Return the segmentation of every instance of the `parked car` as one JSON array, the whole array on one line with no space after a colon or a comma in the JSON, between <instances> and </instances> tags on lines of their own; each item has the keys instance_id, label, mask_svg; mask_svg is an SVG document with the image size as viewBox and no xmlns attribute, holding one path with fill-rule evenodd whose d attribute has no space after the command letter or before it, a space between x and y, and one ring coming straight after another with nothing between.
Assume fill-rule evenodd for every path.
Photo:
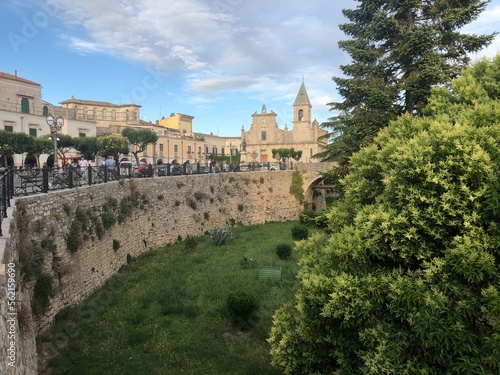
<instances>
[{"instance_id":1,"label":"parked car","mask_svg":"<svg viewBox=\"0 0 500 375\"><path fill-rule=\"evenodd\" d=\"M183 173L183 166L179 164L172 164L171 167L171 175L182 175Z\"/></svg>"},{"instance_id":2,"label":"parked car","mask_svg":"<svg viewBox=\"0 0 500 375\"><path fill-rule=\"evenodd\" d=\"M157 172L158 176L167 176L168 174L168 164L159 164L157 168Z\"/></svg>"},{"instance_id":3,"label":"parked car","mask_svg":"<svg viewBox=\"0 0 500 375\"><path fill-rule=\"evenodd\" d=\"M239 171L242 172L249 172L250 170L249 166L245 164L246 165L240 165L239 167Z\"/></svg>"}]
</instances>

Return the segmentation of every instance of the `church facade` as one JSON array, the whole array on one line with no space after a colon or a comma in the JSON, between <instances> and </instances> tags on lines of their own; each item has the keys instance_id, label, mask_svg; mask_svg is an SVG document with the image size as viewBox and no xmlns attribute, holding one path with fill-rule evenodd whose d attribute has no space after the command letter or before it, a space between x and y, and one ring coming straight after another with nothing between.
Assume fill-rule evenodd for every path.
<instances>
[{"instance_id":1,"label":"church facade","mask_svg":"<svg viewBox=\"0 0 500 375\"><path fill-rule=\"evenodd\" d=\"M302 157L298 160L301 162L319 162L319 160L311 157L320 152L326 145L326 141L317 139L327 134L327 130L321 129L317 120L312 118L312 106L307 93L304 82L302 82L292 108L293 112L293 125L291 130L285 123L284 130L279 128L276 120L277 114L272 111L268 112L265 106L263 106L261 112L252 114L252 123L248 132L242 127L241 134L243 148L242 151L242 158L245 154L245 162L274 162L278 160L273 158L272 150L282 148L293 148L297 151L302 151Z\"/></svg>"}]
</instances>

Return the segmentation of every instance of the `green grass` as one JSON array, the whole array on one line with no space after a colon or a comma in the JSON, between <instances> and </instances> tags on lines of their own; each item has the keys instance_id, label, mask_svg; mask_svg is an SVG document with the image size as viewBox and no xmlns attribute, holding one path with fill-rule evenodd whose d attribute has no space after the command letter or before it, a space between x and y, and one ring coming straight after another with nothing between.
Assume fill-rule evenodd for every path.
<instances>
[{"instance_id":1,"label":"green grass","mask_svg":"<svg viewBox=\"0 0 500 375\"><path fill-rule=\"evenodd\" d=\"M59 354L49 359L47 368L39 373L46 374L215 374L281 374L279 370L270 365L269 347L266 341L272 322L273 312L286 301L291 300L297 285L296 279L298 255L294 250L289 260L280 260L276 254L276 244L286 242L293 244L291 229L297 222L288 222L233 228L234 240L225 246L214 246L209 235L201 237L195 251L190 253L182 242L146 253L125 266L98 291L78 307L61 311L50 331L38 339L39 351L53 352L56 347ZM259 310L251 328L242 331L233 325L225 309L226 298L230 293L239 291L253 293L258 297ZM284 279L280 282L259 282L257 269L261 265L281 265ZM239 262L243 255L255 259L256 268L243 268Z\"/></svg>"}]
</instances>

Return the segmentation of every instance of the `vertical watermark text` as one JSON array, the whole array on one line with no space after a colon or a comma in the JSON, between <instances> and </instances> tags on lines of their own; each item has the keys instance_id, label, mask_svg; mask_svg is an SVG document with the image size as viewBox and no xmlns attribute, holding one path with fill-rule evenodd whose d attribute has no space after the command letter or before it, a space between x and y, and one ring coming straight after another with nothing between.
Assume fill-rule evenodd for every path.
<instances>
[{"instance_id":1,"label":"vertical watermark text","mask_svg":"<svg viewBox=\"0 0 500 375\"><path fill-rule=\"evenodd\" d=\"M16 269L14 263L8 263L6 271L7 281L7 285L6 289L7 293L7 320L6 318L7 326L7 365L10 367L15 367L17 356L17 326L18 328L17 319L16 290Z\"/></svg>"}]
</instances>

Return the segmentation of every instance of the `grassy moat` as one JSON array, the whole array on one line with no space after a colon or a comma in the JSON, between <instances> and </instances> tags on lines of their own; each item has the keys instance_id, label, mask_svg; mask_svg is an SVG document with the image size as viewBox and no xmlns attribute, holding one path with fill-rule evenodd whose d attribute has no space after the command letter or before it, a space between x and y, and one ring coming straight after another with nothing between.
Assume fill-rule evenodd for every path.
<instances>
[{"instance_id":1,"label":"grassy moat","mask_svg":"<svg viewBox=\"0 0 500 375\"><path fill-rule=\"evenodd\" d=\"M169 374L232 374L281 374L280 370L272 366L267 341L274 311L286 301L291 301L297 285L298 255L294 249L290 260L281 260L276 254L276 244L294 244L290 230L298 222L288 222L233 228L234 241L222 246L214 245L209 235L198 238L194 250L188 249L184 241L151 251L130 262L101 289L79 306L61 311L50 331L38 339L39 352L52 353L41 365L40 374ZM228 295L241 292L255 297L258 308L248 324L235 325L225 308ZM282 266L282 282L258 281L258 267L272 265ZM250 258L256 262L241 262L243 257Z\"/></svg>"}]
</instances>

